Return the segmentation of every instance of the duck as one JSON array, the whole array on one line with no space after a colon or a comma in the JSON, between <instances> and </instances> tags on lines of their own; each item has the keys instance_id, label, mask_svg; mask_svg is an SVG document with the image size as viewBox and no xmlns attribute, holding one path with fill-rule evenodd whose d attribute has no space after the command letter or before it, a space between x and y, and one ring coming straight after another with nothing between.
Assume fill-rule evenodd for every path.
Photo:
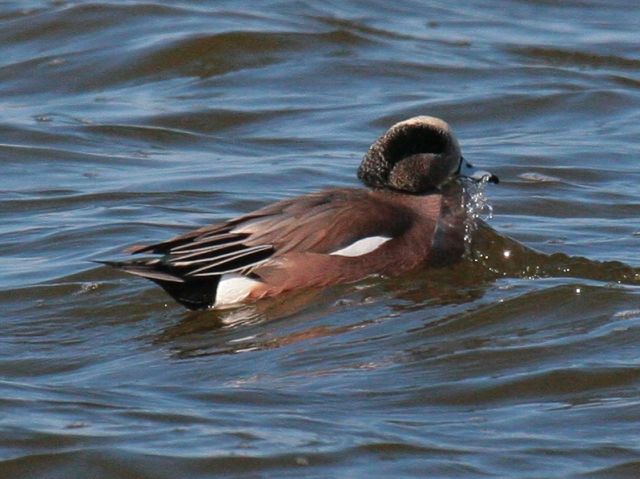
<instances>
[{"instance_id":1,"label":"duck","mask_svg":"<svg viewBox=\"0 0 640 479\"><path fill-rule=\"evenodd\" d=\"M453 130L444 120L430 116L418 116L394 124L369 147L356 173L365 188L331 188L276 202L236 218L199 228L161 242L130 247L125 252L146 257L130 260L101 262L122 271L153 281L180 304L191 310L222 309L307 288L324 288L336 284L357 282L371 276L394 277L418 268L441 267L462 259L465 249L465 232L464 181L499 183L498 177L486 171L473 168L464 158Z\"/></svg>"}]
</instances>

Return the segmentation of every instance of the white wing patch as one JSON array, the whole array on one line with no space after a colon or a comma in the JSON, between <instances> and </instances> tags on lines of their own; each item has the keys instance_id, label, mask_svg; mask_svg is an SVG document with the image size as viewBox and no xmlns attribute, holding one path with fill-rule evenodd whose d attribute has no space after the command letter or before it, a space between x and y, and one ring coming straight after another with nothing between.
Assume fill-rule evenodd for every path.
<instances>
[{"instance_id":1,"label":"white wing patch","mask_svg":"<svg viewBox=\"0 0 640 479\"><path fill-rule=\"evenodd\" d=\"M373 236L360 239L342 249L329 253L333 255L352 257L365 255L375 250L383 244L392 239L393 238L382 236Z\"/></svg>"},{"instance_id":2,"label":"white wing patch","mask_svg":"<svg viewBox=\"0 0 640 479\"><path fill-rule=\"evenodd\" d=\"M236 273L229 273L223 275L219 281L216 293L216 300L214 306L216 308L228 306L242 302L251 292L255 287L261 284L261 282Z\"/></svg>"}]
</instances>

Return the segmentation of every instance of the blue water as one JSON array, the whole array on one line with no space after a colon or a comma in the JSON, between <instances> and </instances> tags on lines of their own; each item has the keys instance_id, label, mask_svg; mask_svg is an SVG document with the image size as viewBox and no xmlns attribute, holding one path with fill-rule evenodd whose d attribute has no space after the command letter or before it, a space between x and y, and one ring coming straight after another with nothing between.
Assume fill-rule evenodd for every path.
<instances>
[{"instance_id":1,"label":"blue water","mask_svg":"<svg viewBox=\"0 0 640 479\"><path fill-rule=\"evenodd\" d=\"M0 3L0 477L59 478L266 477L635 478L640 476L640 298L633 272L639 267L640 158L640 9L631 1L548 1L259 2L33 1ZM188 313L152 284L89 262L115 256L132 244L161 240L183 231L251 211L270 202L331 186L357 186L355 170L368 146L393 123L422 113L442 117L456 129L466 158L501 177L483 192L493 209L485 244L491 260L304 293L222 312Z\"/></svg>"}]
</instances>

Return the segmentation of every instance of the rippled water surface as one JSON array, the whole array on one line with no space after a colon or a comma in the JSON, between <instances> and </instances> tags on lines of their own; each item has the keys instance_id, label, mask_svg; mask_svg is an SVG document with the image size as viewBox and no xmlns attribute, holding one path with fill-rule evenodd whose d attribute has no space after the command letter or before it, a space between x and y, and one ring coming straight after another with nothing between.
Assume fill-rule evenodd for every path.
<instances>
[{"instance_id":1,"label":"rippled water surface","mask_svg":"<svg viewBox=\"0 0 640 479\"><path fill-rule=\"evenodd\" d=\"M640 8L631 0L400 1L100 2L29 0L0 3L0 478L409 477L640 478L640 296L638 275L640 243ZM355 170L366 147L392 123L419 114L439 115L455 127L467 159L499 175L502 181L484 190L494 214L476 233L477 248L458 266L295 295L223 312L188 313L150 283L89 262L114 256L130 244L163 239L193 227L247 212L269 202L330 186L356 186Z\"/></svg>"}]
</instances>

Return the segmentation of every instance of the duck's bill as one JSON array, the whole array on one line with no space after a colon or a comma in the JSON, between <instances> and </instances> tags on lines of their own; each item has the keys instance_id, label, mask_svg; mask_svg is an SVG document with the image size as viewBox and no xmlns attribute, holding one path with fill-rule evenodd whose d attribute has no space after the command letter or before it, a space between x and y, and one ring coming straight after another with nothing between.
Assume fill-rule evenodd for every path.
<instances>
[{"instance_id":1,"label":"duck's bill","mask_svg":"<svg viewBox=\"0 0 640 479\"><path fill-rule=\"evenodd\" d=\"M477 169L463 158L462 157L458 173L462 177L467 178L477 182L484 182L498 184L500 179L495 175L485 170Z\"/></svg>"}]
</instances>

